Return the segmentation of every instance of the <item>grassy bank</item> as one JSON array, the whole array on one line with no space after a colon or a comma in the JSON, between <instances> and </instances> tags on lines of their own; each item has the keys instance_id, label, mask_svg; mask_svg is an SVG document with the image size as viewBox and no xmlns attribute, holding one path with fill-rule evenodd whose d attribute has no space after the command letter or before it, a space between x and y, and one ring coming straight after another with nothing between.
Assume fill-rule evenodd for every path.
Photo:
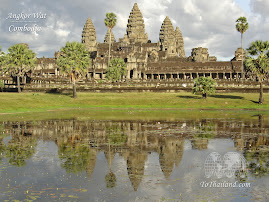
<instances>
[{"instance_id":1,"label":"grassy bank","mask_svg":"<svg viewBox=\"0 0 269 202\"><path fill-rule=\"evenodd\" d=\"M240 93L222 94L218 94L209 97L206 100L201 98L201 96L183 92L181 93L78 93L78 99L73 99L70 95L38 93L24 93L20 94L16 93L0 93L0 113L34 112L44 112L49 110L53 110L93 108L98 108L105 109L103 108L132 109L239 109L237 110L244 109L269 110L269 94L264 94L265 102L262 106L257 104L259 94L246 94Z\"/></svg>"}]
</instances>

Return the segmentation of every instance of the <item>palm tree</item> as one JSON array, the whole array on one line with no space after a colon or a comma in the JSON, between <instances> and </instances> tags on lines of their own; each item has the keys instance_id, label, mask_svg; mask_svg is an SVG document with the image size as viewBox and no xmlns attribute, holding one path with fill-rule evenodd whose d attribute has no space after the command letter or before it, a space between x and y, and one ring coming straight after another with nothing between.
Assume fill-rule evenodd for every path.
<instances>
[{"instance_id":1,"label":"palm tree","mask_svg":"<svg viewBox=\"0 0 269 202\"><path fill-rule=\"evenodd\" d=\"M236 26L236 30L241 33L241 42L242 58L242 75L244 75L243 73L244 69L243 62L244 57L243 56L243 35L247 30L249 26L248 27L248 23L246 17L241 17L237 19L236 22L237 23Z\"/></svg>"},{"instance_id":2,"label":"palm tree","mask_svg":"<svg viewBox=\"0 0 269 202\"><path fill-rule=\"evenodd\" d=\"M245 65L247 69L248 70L257 77L260 84L260 91L259 104L263 104L264 100L263 95L263 82L267 77L268 79L269 71L269 41L263 41L257 40L259 41L252 42L249 48L247 49L249 56L246 58Z\"/></svg>"},{"instance_id":3,"label":"palm tree","mask_svg":"<svg viewBox=\"0 0 269 202\"><path fill-rule=\"evenodd\" d=\"M105 25L108 29L110 35L109 38L109 50L108 63L108 67L110 63L110 59L111 43L111 36L112 32L111 34L113 28L115 27L117 21L116 16L114 13L108 13L107 12L106 17L104 20Z\"/></svg>"},{"instance_id":4,"label":"palm tree","mask_svg":"<svg viewBox=\"0 0 269 202\"><path fill-rule=\"evenodd\" d=\"M87 72L87 68L88 68L91 62L89 53L86 49L84 44L77 42L70 42L72 43L67 42L65 46L61 48L61 54L57 59L57 64L61 69L64 73L68 74L71 78L72 83L73 87L73 98L77 98L76 87L76 81L80 79Z\"/></svg>"},{"instance_id":5,"label":"palm tree","mask_svg":"<svg viewBox=\"0 0 269 202\"><path fill-rule=\"evenodd\" d=\"M36 58L36 54L31 50L30 50L26 44L18 44L11 46L8 50L8 52L5 58L4 64L5 66L4 71L6 72L13 73L16 77L17 75L17 83L18 93L22 92L21 91L20 84L20 77L22 76L36 66L35 64L37 59Z\"/></svg>"}]
</instances>

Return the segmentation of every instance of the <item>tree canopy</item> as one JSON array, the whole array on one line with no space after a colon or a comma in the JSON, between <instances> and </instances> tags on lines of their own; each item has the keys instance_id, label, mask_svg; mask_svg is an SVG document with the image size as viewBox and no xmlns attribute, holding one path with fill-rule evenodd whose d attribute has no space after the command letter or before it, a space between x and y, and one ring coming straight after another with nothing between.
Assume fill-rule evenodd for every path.
<instances>
[{"instance_id":1,"label":"tree canopy","mask_svg":"<svg viewBox=\"0 0 269 202\"><path fill-rule=\"evenodd\" d=\"M199 77L194 80L194 85L192 89L194 94L201 93L202 93L203 97L203 98L207 98L208 93L209 94L213 94L215 91L216 82L211 78L209 77Z\"/></svg>"},{"instance_id":2,"label":"tree canopy","mask_svg":"<svg viewBox=\"0 0 269 202\"><path fill-rule=\"evenodd\" d=\"M108 28L109 32L109 50L108 63L108 67L110 63L111 42L111 35L112 30L116 24L117 21L116 16L114 13L108 13L107 12L106 17L104 20L105 26Z\"/></svg>"},{"instance_id":3,"label":"tree canopy","mask_svg":"<svg viewBox=\"0 0 269 202\"><path fill-rule=\"evenodd\" d=\"M126 64L122 58L115 58L111 60L110 63L109 67L106 72L106 79L113 82L116 82L122 79L125 74L126 76L127 71L126 66Z\"/></svg>"},{"instance_id":4,"label":"tree canopy","mask_svg":"<svg viewBox=\"0 0 269 202\"><path fill-rule=\"evenodd\" d=\"M60 68L62 72L70 76L73 86L73 97L75 98L77 97L76 90L76 80L80 79L81 77L85 75L91 63L89 52L86 49L85 45L81 43L77 42L67 42L65 46L61 48L61 54L57 59L57 64Z\"/></svg>"},{"instance_id":5,"label":"tree canopy","mask_svg":"<svg viewBox=\"0 0 269 202\"><path fill-rule=\"evenodd\" d=\"M247 18L242 16L243 17L239 17L236 21L236 27L237 31L241 33L242 34L244 34L247 30L249 26L247 20Z\"/></svg>"},{"instance_id":6,"label":"tree canopy","mask_svg":"<svg viewBox=\"0 0 269 202\"><path fill-rule=\"evenodd\" d=\"M257 77L260 84L260 93L259 104L263 104L264 99L263 98L263 87L262 85L264 80L268 78L269 74L269 41L262 41L258 40L253 42L252 42L250 46L247 50L248 52L248 56L245 61L245 65L247 70Z\"/></svg>"},{"instance_id":7,"label":"tree canopy","mask_svg":"<svg viewBox=\"0 0 269 202\"><path fill-rule=\"evenodd\" d=\"M104 20L105 26L109 29L113 29L115 26L117 22L116 15L113 13L106 13L106 18Z\"/></svg>"},{"instance_id":8,"label":"tree canopy","mask_svg":"<svg viewBox=\"0 0 269 202\"><path fill-rule=\"evenodd\" d=\"M241 54L242 58L241 63L241 67L242 73L244 72L244 68L243 61L245 57L243 47L243 35L247 30L249 25L248 24L246 17L241 17L237 19L236 22L236 30L241 33ZM243 77L244 79L244 74L242 75Z\"/></svg>"},{"instance_id":9,"label":"tree canopy","mask_svg":"<svg viewBox=\"0 0 269 202\"><path fill-rule=\"evenodd\" d=\"M23 44L15 44L8 49L8 53L7 54L4 58L4 71L7 72L11 73L16 76L17 76L17 82L18 92L21 92L20 85L20 77L24 75L27 72L31 70L35 67L36 67L36 62L37 60L36 55L33 51L29 49L27 45Z\"/></svg>"}]
</instances>

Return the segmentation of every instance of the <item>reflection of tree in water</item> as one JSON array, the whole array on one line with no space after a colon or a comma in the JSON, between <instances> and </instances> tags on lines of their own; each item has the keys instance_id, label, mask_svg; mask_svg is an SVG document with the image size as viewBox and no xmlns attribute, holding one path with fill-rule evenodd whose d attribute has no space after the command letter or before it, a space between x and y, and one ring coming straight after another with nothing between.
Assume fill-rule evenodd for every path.
<instances>
[{"instance_id":1,"label":"reflection of tree in water","mask_svg":"<svg viewBox=\"0 0 269 202\"><path fill-rule=\"evenodd\" d=\"M15 132L12 136L12 138L8 143L6 147L6 157L9 158L9 162L10 164L18 167L26 165L26 164L25 160L30 159L33 155L35 152L37 144L37 140L35 138L34 139L30 133L26 133L22 132L21 134L15 134Z\"/></svg>"},{"instance_id":2,"label":"reflection of tree in water","mask_svg":"<svg viewBox=\"0 0 269 202\"><path fill-rule=\"evenodd\" d=\"M89 147L90 146L79 141L77 142L72 142L73 137L71 137L67 139L67 140L60 143L58 142L58 151L59 157L62 161L62 167L65 168L68 173L76 173L80 172L87 171L88 176L92 176L91 175L94 169L96 161L96 151L95 151Z\"/></svg>"},{"instance_id":3,"label":"reflection of tree in water","mask_svg":"<svg viewBox=\"0 0 269 202\"><path fill-rule=\"evenodd\" d=\"M111 167L113 159L114 159L115 153L114 149L115 149L120 146L122 146L126 143L127 139L127 135L124 133L123 129L116 124L112 124L112 126L106 128L106 132L108 145L108 152L106 149L104 153L109 167L109 172L105 177L106 184L107 188L112 188L116 186L116 176L113 172Z\"/></svg>"},{"instance_id":4,"label":"reflection of tree in water","mask_svg":"<svg viewBox=\"0 0 269 202\"><path fill-rule=\"evenodd\" d=\"M5 149L5 144L4 144L2 135L0 135L0 162L1 164L3 154L5 153L6 147Z\"/></svg>"},{"instance_id":5,"label":"reflection of tree in water","mask_svg":"<svg viewBox=\"0 0 269 202\"><path fill-rule=\"evenodd\" d=\"M122 128L116 124L114 124L110 127L107 127L106 129L106 133L108 138L109 144L113 146L120 146L127 142L127 136Z\"/></svg>"},{"instance_id":6,"label":"reflection of tree in water","mask_svg":"<svg viewBox=\"0 0 269 202\"><path fill-rule=\"evenodd\" d=\"M111 170L105 177L106 184L107 188L112 188L116 186L116 176L115 175Z\"/></svg>"},{"instance_id":7,"label":"reflection of tree in water","mask_svg":"<svg viewBox=\"0 0 269 202\"><path fill-rule=\"evenodd\" d=\"M207 149L208 144L209 140L210 139L214 138L216 136L215 129L215 124L212 122L207 122L206 120L202 120L196 127L197 131L193 138L191 140L192 147L193 149L197 149L202 150Z\"/></svg>"},{"instance_id":8,"label":"reflection of tree in water","mask_svg":"<svg viewBox=\"0 0 269 202\"><path fill-rule=\"evenodd\" d=\"M264 175L268 175L269 171L269 136L259 135L258 136L250 138L247 142L246 144L246 148L244 154L245 157L248 162L248 166L251 173L252 173L256 176L260 177Z\"/></svg>"}]
</instances>

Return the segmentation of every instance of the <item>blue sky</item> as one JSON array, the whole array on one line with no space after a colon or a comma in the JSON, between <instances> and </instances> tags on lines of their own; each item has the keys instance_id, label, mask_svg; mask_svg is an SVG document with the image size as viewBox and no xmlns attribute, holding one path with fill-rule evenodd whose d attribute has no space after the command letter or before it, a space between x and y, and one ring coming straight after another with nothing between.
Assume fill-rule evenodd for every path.
<instances>
[{"instance_id":1,"label":"blue sky","mask_svg":"<svg viewBox=\"0 0 269 202\"><path fill-rule=\"evenodd\" d=\"M159 41L159 33L163 20L167 15L171 20L174 28L179 27L183 35L185 46L186 56L190 56L192 48L201 47L208 48L210 55L215 56L221 61L233 59L235 50L240 46L240 34L235 29L235 22L238 17L243 16L247 17L249 24L249 29L244 35L244 48L248 47L253 40L269 40L268 36L269 30L269 0L172 0L97 0L75 0L45 0L1 0L0 15L0 45L5 52L9 46L18 43L28 43L30 48L36 52L38 57L53 57L54 53L59 50L68 41L81 41L81 35L83 27L88 17L91 18L96 29L98 42L103 42L107 29L104 25L103 21L107 12L114 12L117 16L118 21L113 30L116 40L123 37L126 32L127 21L132 8L136 1L142 13L145 23L146 32L153 43ZM13 19L6 19L10 13L17 14L23 13L27 14L40 13L46 14L46 19L36 19L30 18L29 20L35 22L26 22L20 19L18 23ZM38 32L10 32L10 26L25 26L23 25L32 26L36 25L43 29Z\"/></svg>"},{"instance_id":2,"label":"blue sky","mask_svg":"<svg viewBox=\"0 0 269 202\"><path fill-rule=\"evenodd\" d=\"M250 4L250 0L235 0L236 4L237 2L243 10L249 13L251 13L250 5L248 4Z\"/></svg>"}]
</instances>

